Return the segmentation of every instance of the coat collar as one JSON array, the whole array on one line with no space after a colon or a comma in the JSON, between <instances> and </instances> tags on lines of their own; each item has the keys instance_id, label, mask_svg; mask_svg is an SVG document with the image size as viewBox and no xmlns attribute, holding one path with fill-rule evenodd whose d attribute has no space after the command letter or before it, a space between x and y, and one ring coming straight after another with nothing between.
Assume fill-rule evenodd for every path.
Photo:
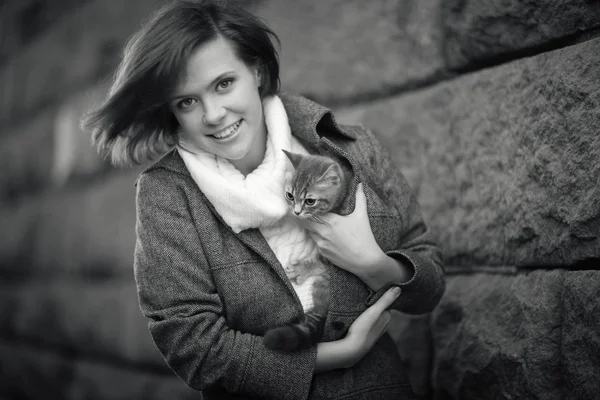
<instances>
[{"instance_id":1,"label":"coat collar","mask_svg":"<svg viewBox=\"0 0 600 400\"><path fill-rule=\"evenodd\" d=\"M318 146L320 138L324 136L336 136L350 140L357 139L353 131L341 129L335 120L333 114L330 109L300 95L284 92L277 93L283 104L287 114L292 133L303 142L308 144L314 147ZM183 161L176 150L172 150L155 163L146 168L144 172L158 168L162 168L186 175L190 175Z\"/></svg>"},{"instance_id":2,"label":"coat collar","mask_svg":"<svg viewBox=\"0 0 600 400\"><path fill-rule=\"evenodd\" d=\"M335 120L333 114L330 109L319 104L302 96L285 92L282 92L278 94L284 105L293 134L301 139L310 143L316 144L324 133L328 133L336 135L340 135L348 139L355 140L356 138L353 132L341 129Z\"/></svg>"}]
</instances>

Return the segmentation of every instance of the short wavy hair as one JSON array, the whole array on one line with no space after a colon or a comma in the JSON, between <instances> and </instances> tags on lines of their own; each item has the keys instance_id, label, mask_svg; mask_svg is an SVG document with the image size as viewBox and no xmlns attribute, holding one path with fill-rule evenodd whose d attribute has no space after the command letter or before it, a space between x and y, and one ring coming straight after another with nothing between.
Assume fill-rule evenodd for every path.
<instances>
[{"instance_id":1,"label":"short wavy hair","mask_svg":"<svg viewBox=\"0 0 600 400\"><path fill-rule=\"evenodd\" d=\"M280 87L279 70L279 57L274 42L280 45L278 37L258 18L239 5L239 1L189 0L178 0L161 7L148 22L130 38L124 49L122 60L116 72L113 84L103 104L83 117L82 128L92 133L92 141L102 155L110 158L113 165L130 165L152 160L172 148L178 141L177 131L180 125L168 105L168 98L174 89L188 59L197 47L220 36L232 44L237 56L248 66L254 66L259 69L261 80L259 91L261 98L278 93Z\"/></svg>"}]
</instances>

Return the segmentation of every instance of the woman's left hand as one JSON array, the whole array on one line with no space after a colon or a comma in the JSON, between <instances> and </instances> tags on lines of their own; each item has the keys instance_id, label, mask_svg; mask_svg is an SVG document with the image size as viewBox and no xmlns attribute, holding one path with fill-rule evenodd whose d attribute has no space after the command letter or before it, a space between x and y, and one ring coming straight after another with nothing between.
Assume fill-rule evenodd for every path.
<instances>
[{"instance_id":1,"label":"woman's left hand","mask_svg":"<svg viewBox=\"0 0 600 400\"><path fill-rule=\"evenodd\" d=\"M356 203L354 211L346 216L330 213L323 217L326 223L321 224L308 221L305 225L319 249L320 254L337 266L353 273L376 264L385 254L381 249L374 238L368 217L366 197L364 193L363 184L359 182L356 193Z\"/></svg>"}]
</instances>

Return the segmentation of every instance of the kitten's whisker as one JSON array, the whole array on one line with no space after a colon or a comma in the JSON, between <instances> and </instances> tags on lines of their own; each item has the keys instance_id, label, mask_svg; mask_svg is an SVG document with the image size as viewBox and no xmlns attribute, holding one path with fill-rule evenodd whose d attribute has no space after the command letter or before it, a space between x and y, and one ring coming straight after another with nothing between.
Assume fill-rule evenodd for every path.
<instances>
[{"instance_id":1,"label":"kitten's whisker","mask_svg":"<svg viewBox=\"0 0 600 400\"><path fill-rule=\"evenodd\" d=\"M326 225L328 224L326 220L321 217L321 216L313 214L314 215L312 215L308 217L309 221L322 225Z\"/></svg>"},{"instance_id":2,"label":"kitten's whisker","mask_svg":"<svg viewBox=\"0 0 600 400\"><path fill-rule=\"evenodd\" d=\"M324 225L329 225L329 222L323 217L325 216L318 216L319 220L321 221L320 223Z\"/></svg>"}]
</instances>

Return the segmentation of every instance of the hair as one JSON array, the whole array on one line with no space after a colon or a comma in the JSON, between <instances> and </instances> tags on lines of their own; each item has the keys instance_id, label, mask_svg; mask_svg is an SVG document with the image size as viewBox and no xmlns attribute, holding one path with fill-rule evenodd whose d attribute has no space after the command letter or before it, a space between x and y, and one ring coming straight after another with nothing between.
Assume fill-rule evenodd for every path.
<instances>
[{"instance_id":1,"label":"hair","mask_svg":"<svg viewBox=\"0 0 600 400\"><path fill-rule=\"evenodd\" d=\"M131 165L154 159L177 144L179 124L168 105L168 96L172 93L189 58L197 47L221 36L232 45L237 56L248 66L258 67L261 82L258 93L262 98L279 92L279 57L273 41L280 45L278 37L258 18L247 11L239 5L240 0L221 1L209 0L176 0L160 8L148 22L131 37L124 48L122 60L116 71L113 84L103 104L83 117L81 128L92 131L92 142L104 157L110 156L113 165Z\"/></svg>"}]
</instances>

